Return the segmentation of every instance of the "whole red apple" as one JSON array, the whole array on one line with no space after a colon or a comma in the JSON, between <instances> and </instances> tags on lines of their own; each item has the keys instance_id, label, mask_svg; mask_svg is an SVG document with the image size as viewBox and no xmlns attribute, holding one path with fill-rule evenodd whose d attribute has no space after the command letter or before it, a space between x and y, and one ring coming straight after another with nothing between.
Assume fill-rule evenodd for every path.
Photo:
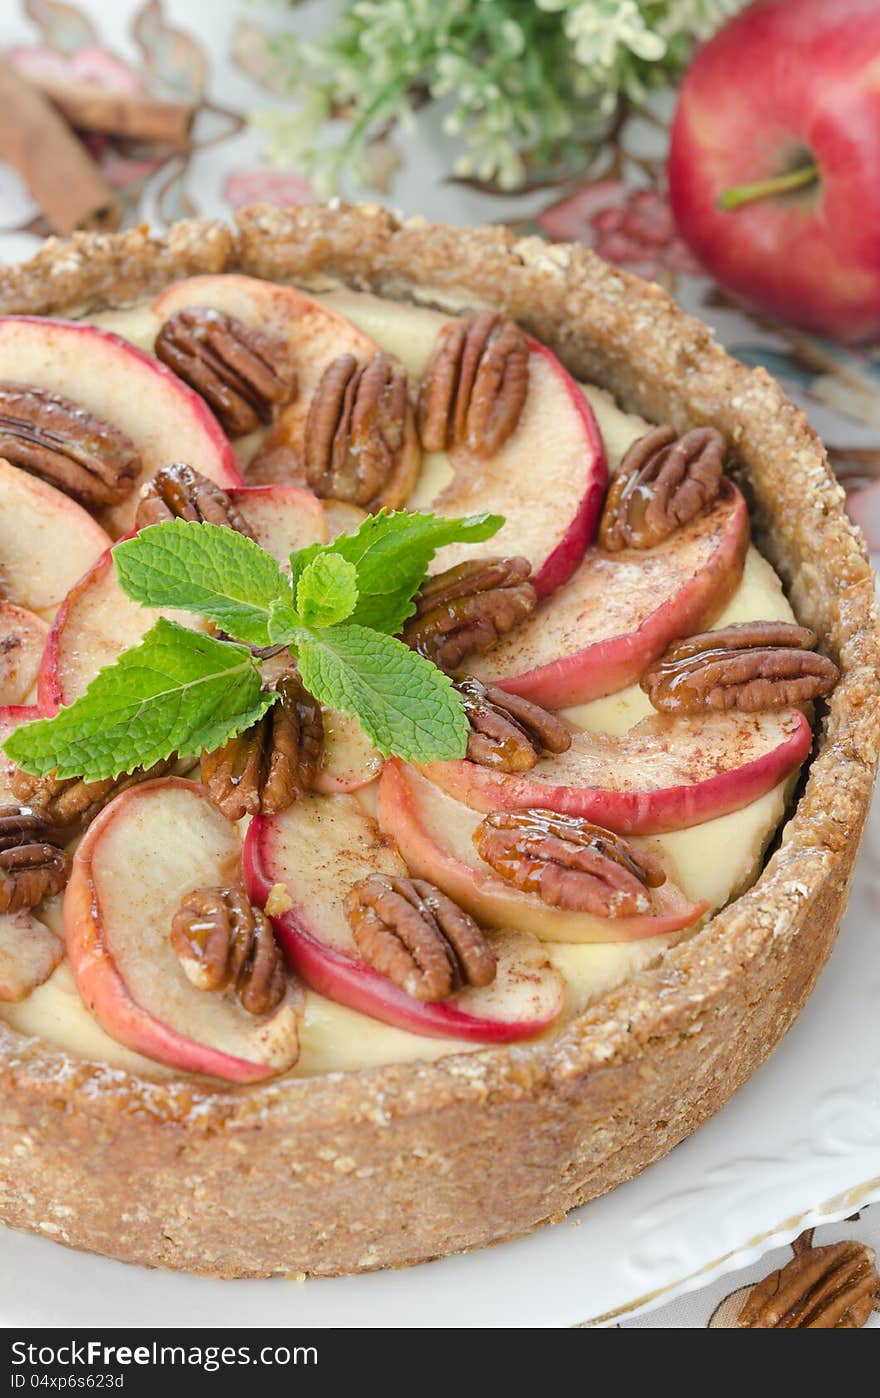
<instances>
[{"instance_id":1,"label":"whole red apple","mask_svg":"<svg viewBox=\"0 0 880 1398\"><path fill-rule=\"evenodd\" d=\"M757 0L726 25L697 55L682 84L671 140L669 179L672 206L681 236L720 284L785 320L843 340L863 339L880 333L880 0Z\"/></svg>"}]
</instances>

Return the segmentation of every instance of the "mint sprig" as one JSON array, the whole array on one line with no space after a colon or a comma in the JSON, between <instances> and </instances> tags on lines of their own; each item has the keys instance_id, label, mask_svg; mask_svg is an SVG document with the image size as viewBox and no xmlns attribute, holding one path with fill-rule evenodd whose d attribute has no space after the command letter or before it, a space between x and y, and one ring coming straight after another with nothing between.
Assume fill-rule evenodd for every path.
<instances>
[{"instance_id":1,"label":"mint sprig","mask_svg":"<svg viewBox=\"0 0 880 1398\"><path fill-rule=\"evenodd\" d=\"M418 763L449 759L465 755L468 726L461 702L448 677L393 636L414 610L414 599L436 550L448 543L485 541L503 525L501 516L478 515L460 519L384 511L327 545L313 545L292 555L290 578L260 545L230 529L209 524L175 520L152 526L113 547L113 556L121 588L132 599L148 607L192 612L214 623L229 639L220 640L161 618L140 642L100 672L82 696L54 717L19 726L4 742L4 751L27 772L97 781L171 757L215 749L257 721L278 697L262 687L259 650L285 646L297 660L305 687L322 703L356 718L379 751Z\"/></svg>"}]
</instances>

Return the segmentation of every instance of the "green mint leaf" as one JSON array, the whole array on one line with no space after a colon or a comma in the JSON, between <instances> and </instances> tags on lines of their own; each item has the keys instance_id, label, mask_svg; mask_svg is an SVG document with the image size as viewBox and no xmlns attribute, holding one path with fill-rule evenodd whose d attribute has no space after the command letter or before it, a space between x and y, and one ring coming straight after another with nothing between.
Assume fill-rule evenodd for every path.
<instances>
[{"instance_id":1,"label":"green mint leaf","mask_svg":"<svg viewBox=\"0 0 880 1398\"><path fill-rule=\"evenodd\" d=\"M320 701L357 719L374 745L385 755L393 753L411 762L426 762L464 757L469 726L460 699L446 674L398 640L349 623L300 635L297 645L299 667L304 686Z\"/></svg>"},{"instance_id":2,"label":"green mint leaf","mask_svg":"<svg viewBox=\"0 0 880 1398\"><path fill-rule=\"evenodd\" d=\"M413 599L437 550L447 544L458 542L480 542L490 538L503 526L503 517L489 514L447 519L435 515L383 510L365 519L355 533L340 536L328 545L312 545L290 557L294 578L300 577L310 562L320 555L334 554L353 564L357 571L358 600L347 620L352 623L395 635L414 610Z\"/></svg>"},{"instance_id":3,"label":"green mint leaf","mask_svg":"<svg viewBox=\"0 0 880 1398\"><path fill-rule=\"evenodd\" d=\"M189 755L217 747L258 720L278 696L261 688L260 672L246 647L223 642L160 618L139 644L122 654L116 663L101 670L81 697L50 719L42 719L16 728L3 745L7 755L29 772L40 776L56 770L60 778L79 776L95 782L141 766L148 767L174 753Z\"/></svg>"},{"instance_id":4,"label":"green mint leaf","mask_svg":"<svg viewBox=\"0 0 880 1398\"><path fill-rule=\"evenodd\" d=\"M268 615L273 600L291 600L290 584L272 557L253 541L231 529L207 523L173 520L141 530L137 535L114 546L113 555L120 584L130 598L147 606L191 611L209 619L238 640L258 646L269 644Z\"/></svg>"},{"instance_id":5,"label":"green mint leaf","mask_svg":"<svg viewBox=\"0 0 880 1398\"><path fill-rule=\"evenodd\" d=\"M274 602L270 608L268 622L268 632L271 645L295 646L297 640L302 631L302 621L297 611L290 603Z\"/></svg>"},{"instance_id":6,"label":"green mint leaf","mask_svg":"<svg viewBox=\"0 0 880 1398\"><path fill-rule=\"evenodd\" d=\"M299 575L296 587L296 609L304 626L325 628L344 621L352 614L358 599L357 571L353 563L335 553L320 553L305 565Z\"/></svg>"}]
</instances>

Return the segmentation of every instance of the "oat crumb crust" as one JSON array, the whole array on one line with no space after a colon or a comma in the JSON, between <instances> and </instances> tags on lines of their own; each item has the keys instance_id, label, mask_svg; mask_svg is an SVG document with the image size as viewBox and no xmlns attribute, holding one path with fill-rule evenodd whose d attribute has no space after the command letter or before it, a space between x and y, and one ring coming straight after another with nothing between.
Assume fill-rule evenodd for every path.
<instances>
[{"instance_id":1,"label":"oat crumb crust","mask_svg":"<svg viewBox=\"0 0 880 1398\"><path fill-rule=\"evenodd\" d=\"M398 218L376 206L245 209L234 231L211 221L183 221L161 236L143 229L49 240L28 265L0 268L0 312L69 316L131 303L184 276L229 270L317 289L336 283L454 311L486 306L504 310L557 352L571 371L610 390L626 409L677 428L714 423L733 445L760 546L781 575L799 619L818 631L843 672L817 739L805 787L758 882L695 935L571 1021L552 1043L491 1048L456 1057L237 1089L181 1080L152 1081L72 1057L0 1025L0 1217L75 1247L134 1262L226 1277L280 1274L336 1274L417 1261L525 1233L639 1173L719 1108L775 1047L808 996L835 940L871 795L880 739L880 647L873 577L861 533L849 522L819 439L771 377L727 357L705 325L682 314L662 289L610 267L587 249L516 238L505 228L452 228Z\"/></svg>"}]
</instances>

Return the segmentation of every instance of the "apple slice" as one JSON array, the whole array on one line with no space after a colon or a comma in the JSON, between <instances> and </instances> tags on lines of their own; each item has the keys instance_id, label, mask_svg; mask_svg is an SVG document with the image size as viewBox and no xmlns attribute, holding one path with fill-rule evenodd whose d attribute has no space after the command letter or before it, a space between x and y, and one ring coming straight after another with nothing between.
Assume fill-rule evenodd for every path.
<instances>
[{"instance_id":1,"label":"apple slice","mask_svg":"<svg viewBox=\"0 0 880 1398\"><path fill-rule=\"evenodd\" d=\"M325 370L340 355L349 354L363 364L380 352L380 346L347 319L294 288L236 274L221 274L189 278L166 289L153 301L153 312L163 324L175 311L192 306L207 307L234 316L240 321L284 341L298 378L295 400L281 409L277 420L263 440L258 459L247 473L251 482L303 481L303 454L306 424L312 397ZM406 435L400 462L387 492L389 506L403 505L419 473L421 454L412 410L407 413ZM259 434L254 434L254 445L258 444Z\"/></svg>"},{"instance_id":2,"label":"apple slice","mask_svg":"<svg viewBox=\"0 0 880 1398\"><path fill-rule=\"evenodd\" d=\"M138 643L160 614L192 628L200 624L192 614L146 608L130 600L120 588L109 548L84 577L77 582L60 608L46 645L39 676L38 701L42 712L49 716L81 695L101 668L114 662L123 651ZM259 541L283 566L288 564L290 552L326 538L326 524L321 505L309 491L275 486L262 488L242 487L229 491Z\"/></svg>"},{"instance_id":3,"label":"apple slice","mask_svg":"<svg viewBox=\"0 0 880 1398\"><path fill-rule=\"evenodd\" d=\"M291 987L277 1009L264 1016L251 1016L228 996L196 989L187 978L169 939L172 919L184 896L198 888L226 886L239 883L241 848L237 831L222 815L201 786L169 776L128 789L110 803L90 827L76 853L64 901L64 927L71 968L84 1001L106 1033L132 1050L176 1068L238 1082L258 1081L288 1070L298 1059L297 992Z\"/></svg>"},{"instance_id":4,"label":"apple slice","mask_svg":"<svg viewBox=\"0 0 880 1398\"><path fill-rule=\"evenodd\" d=\"M466 760L433 764L421 770L447 793L479 812L539 808L581 817L623 834L654 834L687 828L743 808L775 787L807 758L812 742L812 730L801 710L756 714L727 713L683 718L647 717L623 735L613 736L586 731L576 732L566 753L544 756L531 771L520 774L503 773Z\"/></svg>"},{"instance_id":5,"label":"apple slice","mask_svg":"<svg viewBox=\"0 0 880 1398\"><path fill-rule=\"evenodd\" d=\"M360 958L342 905L345 893L357 881L379 871L405 877L407 867L354 796L307 796L279 816L255 818L250 827L245 844L245 869L249 892L255 902L265 903L273 889L282 886L292 906L272 919L291 966L316 990L335 1001L390 1024L422 1034L488 1042L507 1042L535 1035L561 1013L564 985L537 940L528 933L504 932L492 938L498 961L496 979L488 988L469 988L442 1002L425 1002L415 999Z\"/></svg>"},{"instance_id":6,"label":"apple slice","mask_svg":"<svg viewBox=\"0 0 880 1398\"><path fill-rule=\"evenodd\" d=\"M324 793L351 792L366 786L377 778L383 766L384 758L372 745L357 720L339 711L323 709L325 741L321 764L315 784L317 790Z\"/></svg>"},{"instance_id":7,"label":"apple slice","mask_svg":"<svg viewBox=\"0 0 880 1398\"><path fill-rule=\"evenodd\" d=\"M17 913L0 915L0 1002L20 1002L46 981L63 958L64 948L62 941L42 922L29 911L21 911Z\"/></svg>"},{"instance_id":8,"label":"apple slice","mask_svg":"<svg viewBox=\"0 0 880 1398\"><path fill-rule=\"evenodd\" d=\"M105 512L106 524L115 537L132 528L139 488L160 466L182 460L224 486L242 483L235 456L217 421L202 400L162 364L113 333L88 324L24 316L0 317L0 377L58 392L125 432L139 452L144 469L127 500Z\"/></svg>"},{"instance_id":9,"label":"apple slice","mask_svg":"<svg viewBox=\"0 0 880 1398\"><path fill-rule=\"evenodd\" d=\"M77 580L109 546L109 536L81 506L52 486L0 459L0 583L4 594L16 603L38 613L52 612Z\"/></svg>"},{"instance_id":10,"label":"apple slice","mask_svg":"<svg viewBox=\"0 0 880 1398\"><path fill-rule=\"evenodd\" d=\"M742 573L750 536L746 502L733 484L726 480L714 506L655 549L614 553L591 548L570 582L485 656L477 658L467 667L475 676L552 709L579 704L617 691L636 681L672 640L704 629L731 599Z\"/></svg>"},{"instance_id":11,"label":"apple slice","mask_svg":"<svg viewBox=\"0 0 880 1398\"><path fill-rule=\"evenodd\" d=\"M18 799L12 789L10 782L10 775L16 765L3 751L2 744L9 735L19 724L29 722L41 717L41 711L35 706L14 705L0 707L0 804L18 804Z\"/></svg>"},{"instance_id":12,"label":"apple slice","mask_svg":"<svg viewBox=\"0 0 880 1398\"><path fill-rule=\"evenodd\" d=\"M492 554L525 556L532 562L532 580L539 596L545 596L570 579L595 535L607 485L607 467L603 442L593 411L577 383L548 349L530 338L529 389L517 427L491 459L480 458L464 446L454 446L446 455L454 477L429 504L434 512L451 517L489 510L504 516L506 523L490 543ZM439 552L431 571L440 571L473 556L473 545L450 545Z\"/></svg>"},{"instance_id":13,"label":"apple slice","mask_svg":"<svg viewBox=\"0 0 880 1398\"><path fill-rule=\"evenodd\" d=\"M549 906L536 895L522 892L498 876L479 856L471 838L482 816L454 799L415 770L393 758L385 764L379 785L378 812L380 828L395 841L413 876L432 881L483 924L530 931L543 940L574 943L605 943L635 940L676 931L692 925L706 910L707 903L692 904L669 878L658 888L647 890L655 910L649 914L613 919Z\"/></svg>"},{"instance_id":14,"label":"apple slice","mask_svg":"<svg viewBox=\"0 0 880 1398\"><path fill-rule=\"evenodd\" d=\"M0 702L3 706L22 704L27 700L36 683L49 629L45 621L26 609L9 602L0 601Z\"/></svg>"}]
</instances>

